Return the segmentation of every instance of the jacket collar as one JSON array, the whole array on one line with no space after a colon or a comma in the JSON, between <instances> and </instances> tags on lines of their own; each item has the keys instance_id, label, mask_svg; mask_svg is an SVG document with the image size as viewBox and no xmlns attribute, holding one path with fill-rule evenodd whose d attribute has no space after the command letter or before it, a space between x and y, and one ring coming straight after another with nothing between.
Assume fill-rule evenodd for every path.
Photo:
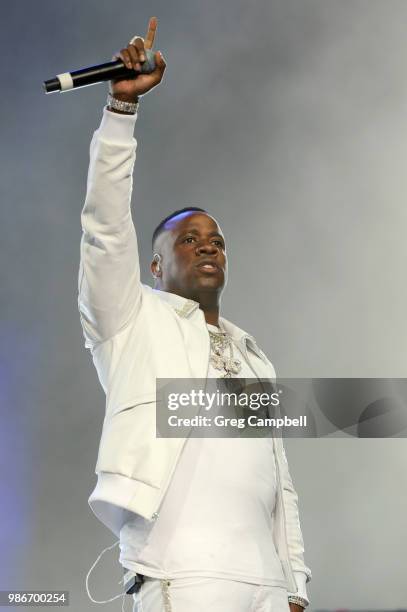
<instances>
[{"instance_id":1,"label":"jacket collar","mask_svg":"<svg viewBox=\"0 0 407 612\"><path fill-rule=\"evenodd\" d=\"M179 316L186 318L190 316L192 312L193 312L199 308L199 303L193 300L187 299L180 296L176 294L165 291L154 289L151 290L161 299L172 306Z\"/></svg>"},{"instance_id":2,"label":"jacket collar","mask_svg":"<svg viewBox=\"0 0 407 612\"><path fill-rule=\"evenodd\" d=\"M154 289L152 289L155 295L173 307L176 313L183 318L189 318L193 312L199 309L199 303L193 300L185 298L176 294L165 291ZM228 333L229 333L236 342L245 348L248 346L261 358L263 362L268 363L267 356L260 350L254 337L223 317L219 317L220 326Z\"/></svg>"}]
</instances>

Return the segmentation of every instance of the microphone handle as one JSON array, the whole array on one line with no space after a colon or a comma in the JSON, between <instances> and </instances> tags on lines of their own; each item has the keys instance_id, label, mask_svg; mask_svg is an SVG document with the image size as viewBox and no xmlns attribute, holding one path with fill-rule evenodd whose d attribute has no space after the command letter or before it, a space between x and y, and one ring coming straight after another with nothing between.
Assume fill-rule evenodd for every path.
<instances>
[{"instance_id":1,"label":"microphone handle","mask_svg":"<svg viewBox=\"0 0 407 612\"><path fill-rule=\"evenodd\" d=\"M62 92L71 90L118 78L125 78L130 79L135 78L139 74L149 74L155 69L154 52L146 48L146 60L142 65L141 71L137 71L127 68L121 59L98 65L83 68L76 71L59 74L55 78L44 81L43 86L45 93Z\"/></svg>"}]
</instances>

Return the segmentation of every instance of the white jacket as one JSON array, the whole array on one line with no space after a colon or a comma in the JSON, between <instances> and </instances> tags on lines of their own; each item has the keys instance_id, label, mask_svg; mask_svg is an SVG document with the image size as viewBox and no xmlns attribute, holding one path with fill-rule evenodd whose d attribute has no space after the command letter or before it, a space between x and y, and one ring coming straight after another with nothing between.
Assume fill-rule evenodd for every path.
<instances>
[{"instance_id":1,"label":"white jacket","mask_svg":"<svg viewBox=\"0 0 407 612\"><path fill-rule=\"evenodd\" d=\"M105 107L100 128L94 133L90 147L90 162L85 203L81 217L83 231L78 284L79 294L78 303L86 347L90 349L100 382L106 394L106 409L96 468L97 484L89 499L89 505L97 517L118 537L123 521L124 508L148 519L155 520L186 438L155 438L155 408L156 378L207 378L210 344L205 319L198 303L170 293L155 290L141 283L136 234L131 214L132 177L137 145L133 132L137 115L122 115L110 112ZM298 513L298 498L291 479L281 437L275 436L274 444L277 472L277 495L273 538L283 569L289 592L297 592L296 573L304 572L308 583L311 579L311 571L304 563L304 548ZM246 355L255 377L275 379L274 367L258 347L254 338L222 317L221 323L233 336ZM250 345L253 351L247 352L246 345Z\"/></svg>"}]
</instances>

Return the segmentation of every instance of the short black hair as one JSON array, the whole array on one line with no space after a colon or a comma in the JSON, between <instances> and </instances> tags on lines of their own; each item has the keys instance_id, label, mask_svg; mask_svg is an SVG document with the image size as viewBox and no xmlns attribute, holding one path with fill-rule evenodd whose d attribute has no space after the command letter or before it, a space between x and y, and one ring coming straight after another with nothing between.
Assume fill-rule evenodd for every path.
<instances>
[{"instance_id":1,"label":"short black hair","mask_svg":"<svg viewBox=\"0 0 407 612\"><path fill-rule=\"evenodd\" d=\"M191 207L185 207L181 209L176 210L166 217L158 224L153 233L152 238L152 247L153 251L155 242L158 237L164 230L165 224L172 218L177 216L182 213L190 211L195 211L204 213L209 214L207 211L199 207L189 206Z\"/></svg>"}]
</instances>

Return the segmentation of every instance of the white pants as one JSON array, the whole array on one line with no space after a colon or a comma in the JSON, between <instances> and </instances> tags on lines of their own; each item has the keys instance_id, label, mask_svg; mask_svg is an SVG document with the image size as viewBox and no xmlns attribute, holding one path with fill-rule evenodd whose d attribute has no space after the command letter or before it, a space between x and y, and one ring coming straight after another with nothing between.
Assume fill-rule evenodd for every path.
<instances>
[{"instance_id":1,"label":"white pants","mask_svg":"<svg viewBox=\"0 0 407 612\"><path fill-rule=\"evenodd\" d=\"M145 577L144 582L137 594L132 595L135 601L133 612L290 612L288 601L287 591L284 587L266 586L229 580L210 578L186 578L167 581L149 577Z\"/></svg>"}]
</instances>

